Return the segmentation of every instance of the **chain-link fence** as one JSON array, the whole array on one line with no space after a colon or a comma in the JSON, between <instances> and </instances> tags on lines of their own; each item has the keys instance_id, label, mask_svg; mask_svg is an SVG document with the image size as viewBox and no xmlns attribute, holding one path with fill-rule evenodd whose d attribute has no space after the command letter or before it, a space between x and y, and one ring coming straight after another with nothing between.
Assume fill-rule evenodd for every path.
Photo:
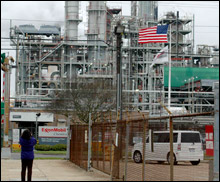
<instances>
[{"instance_id":1,"label":"chain-link fence","mask_svg":"<svg viewBox=\"0 0 220 182\"><path fill-rule=\"evenodd\" d=\"M75 164L86 170L88 169L88 125L81 125L77 124L75 125L71 125L70 130L71 130L70 145L70 161L71 161Z\"/></svg>"},{"instance_id":2,"label":"chain-link fence","mask_svg":"<svg viewBox=\"0 0 220 182\"><path fill-rule=\"evenodd\" d=\"M143 115L143 119L127 120L123 122L122 121L117 123L118 143L118 147L116 147L117 155L115 158L119 160L113 165L114 167L113 171L116 170L116 175L114 175L114 179L130 181L204 181L209 180L209 164L207 156L205 155L204 148L200 132L203 132L205 125L199 125L192 122L188 124L185 127L181 128L180 122L180 118L187 118L188 121L197 116L204 116L212 113L201 113L199 114L193 114L177 116L154 118L149 118ZM166 128L167 124L169 128Z\"/></svg>"},{"instance_id":3,"label":"chain-link fence","mask_svg":"<svg viewBox=\"0 0 220 182\"><path fill-rule=\"evenodd\" d=\"M116 124L117 123L94 123L92 126L92 159L91 157L92 163L92 167L93 167L99 170L108 174L111 174L112 162L113 154L112 156L113 150L113 143Z\"/></svg>"},{"instance_id":4,"label":"chain-link fence","mask_svg":"<svg viewBox=\"0 0 220 182\"><path fill-rule=\"evenodd\" d=\"M139 117L133 117L128 115L125 120L121 121L111 120L106 120L102 122L92 124L92 143L91 148L92 152L91 159L91 163L92 167L97 169L110 175L112 180L141 181L205 181L209 180L209 162L212 158L206 156L204 143L205 137L205 125L191 122L195 117L213 114L211 111L207 113L193 114L177 116L166 116L154 118L149 118L148 114L139 114ZM72 126L71 149L75 146L74 154L71 158L76 164L87 169L87 159L88 149L85 134L89 126L85 125L83 126Z\"/></svg>"}]
</instances>

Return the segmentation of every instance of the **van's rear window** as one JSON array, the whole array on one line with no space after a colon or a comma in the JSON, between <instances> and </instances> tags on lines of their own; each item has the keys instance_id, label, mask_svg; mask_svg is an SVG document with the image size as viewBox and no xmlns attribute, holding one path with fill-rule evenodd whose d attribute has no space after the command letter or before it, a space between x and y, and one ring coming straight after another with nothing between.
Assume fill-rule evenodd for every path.
<instances>
[{"instance_id":1,"label":"van's rear window","mask_svg":"<svg viewBox=\"0 0 220 182\"><path fill-rule=\"evenodd\" d=\"M200 137L199 133L181 133L181 142L184 143L200 143L201 141L200 142Z\"/></svg>"}]
</instances>

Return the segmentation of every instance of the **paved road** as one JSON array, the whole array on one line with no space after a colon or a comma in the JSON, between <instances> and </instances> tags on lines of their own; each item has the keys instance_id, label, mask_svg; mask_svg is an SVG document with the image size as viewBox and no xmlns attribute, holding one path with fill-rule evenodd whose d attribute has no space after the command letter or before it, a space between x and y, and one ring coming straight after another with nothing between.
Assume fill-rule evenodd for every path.
<instances>
[{"instance_id":1,"label":"paved road","mask_svg":"<svg viewBox=\"0 0 220 182\"><path fill-rule=\"evenodd\" d=\"M209 166L208 162L203 161L198 165L194 166L189 162L178 162L178 165L174 165L174 181L208 181L209 175ZM159 164L155 161L147 161L145 167L145 180L148 181L170 181L170 165L167 164L169 163ZM143 163L141 163L137 164L131 160L129 162L128 160L127 173L127 181L142 181L142 171ZM110 162L106 160L104 165L103 166L103 161L93 161L93 167L110 174ZM122 179L124 174L124 168L125 164L122 160L120 163L120 168L119 166L120 171L119 173L120 179Z\"/></svg>"},{"instance_id":2,"label":"paved road","mask_svg":"<svg viewBox=\"0 0 220 182\"><path fill-rule=\"evenodd\" d=\"M209 171L209 167L208 163L204 162L203 162L198 165L194 166L189 162L179 162L178 165L174 165L174 180L177 181L208 181ZM150 163L146 163L145 172L145 177L146 181L170 181L170 167L171 166L166 163L162 164L158 164L157 162L148 162ZM128 180L140 180L141 182L142 170L142 162L141 164L137 164L133 162L128 162Z\"/></svg>"}]
</instances>

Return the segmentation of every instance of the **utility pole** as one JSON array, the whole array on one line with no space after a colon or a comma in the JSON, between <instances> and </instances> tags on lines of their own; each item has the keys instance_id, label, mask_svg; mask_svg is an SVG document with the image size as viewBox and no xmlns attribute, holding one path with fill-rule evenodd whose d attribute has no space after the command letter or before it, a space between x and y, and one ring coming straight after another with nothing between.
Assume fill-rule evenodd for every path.
<instances>
[{"instance_id":1,"label":"utility pole","mask_svg":"<svg viewBox=\"0 0 220 182\"><path fill-rule=\"evenodd\" d=\"M117 60L116 58L117 62L117 92L116 96L117 100L117 114L119 111L120 109L120 115L119 119L122 120L122 72L121 55L121 50L122 40L122 36L124 32L125 27L119 22L118 22L117 26L115 28L115 33L117 37Z\"/></svg>"}]
</instances>

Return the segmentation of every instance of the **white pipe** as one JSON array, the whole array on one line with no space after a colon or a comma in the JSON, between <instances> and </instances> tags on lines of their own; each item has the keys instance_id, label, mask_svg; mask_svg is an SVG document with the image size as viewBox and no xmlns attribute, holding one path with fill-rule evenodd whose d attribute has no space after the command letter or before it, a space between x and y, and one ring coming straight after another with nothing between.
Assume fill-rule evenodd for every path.
<instances>
[{"instance_id":1,"label":"white pipe","mask_svg":"<svg viewBox=\"0 0 220 182\"><path fill-rule=\"evenodd\" d=\"M170 51L169 49L170 53L169 66L169 77L168 92L168 110L170 108L171 98L171 38L172 34L171 27L171 23L170 25Z\"/></svg>"}]
</instances>

